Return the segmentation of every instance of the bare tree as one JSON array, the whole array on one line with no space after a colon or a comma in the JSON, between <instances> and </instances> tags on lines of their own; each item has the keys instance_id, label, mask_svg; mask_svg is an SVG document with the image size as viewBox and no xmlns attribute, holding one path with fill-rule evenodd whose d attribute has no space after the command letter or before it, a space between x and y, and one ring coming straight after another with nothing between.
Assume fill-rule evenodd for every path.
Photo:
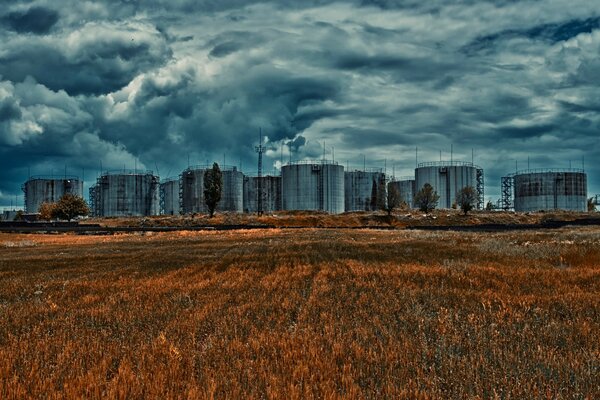
<instances>
[{"instance_id":1,"label":"bare tree","mask_svg":"<svg viewBox=\"0 0 600 400\"><path fill-rule=\"evenodd\" d=\"M459 191L456 198L456 202L465 215L472 210L477 202L477 194L475 190L472 186L466 186Z\"/></svg>"},{"instance_id":2,"label":"bare tree","mask_svg":"<svg viewBox=\"0 0 600 400\"><path fill-rule=\"evenodd\" d=\"M387 190L386 200L387 200L385 204L382 204L382 209L387 212L388 216L390 216L395 208L399 207L402 201L400 193L398 189L395 185L388 185Z\"/></svg>"},{"instance_id":3,"label":"bare tree","mask_svg":"<svg viewBox=\"0 0 600 400\"><path fill-rule=\"evenodd\" d=\"M415 204L419 209L421 211L427 213L431 212L432 210L436 208L440 197L430 184L426 183L417 193L414 198Z\"/></svg>"}]
</instances>

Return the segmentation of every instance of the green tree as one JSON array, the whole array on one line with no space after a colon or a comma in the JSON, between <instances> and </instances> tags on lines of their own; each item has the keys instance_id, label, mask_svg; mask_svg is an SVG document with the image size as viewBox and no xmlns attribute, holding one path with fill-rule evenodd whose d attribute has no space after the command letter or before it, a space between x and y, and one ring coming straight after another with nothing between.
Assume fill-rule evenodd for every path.
<instances>
[{"instance_id":1,"label":"green tree","mask_svg":"<svg viewBox=\"0 0 600 400\"><path fill-rule=\"evenodd\" d=\"M89 214L90 210L85 200L82 197L69 193L62 196L57 203L54 204L51 215L53 219L70 220L78 216L84 216Z\"/></svg>"},{"instance_id":2,"label":"green tree","mask_svg":"<svg viewBox=\"0 0 600 400\"><path fill-rule=\"evenodd\" d=\"M40 213L39 219L45 221L50 221L52 218L55 206L56 206L55 203L43 202L40 206L38 210L39 215Z\"/></svg>"},{"instance_id":3,"label":"green tree","mask_svg":"<svg viewBox=\"0 0 600 400\"><path fill-rule=\"evenodd\" d=\"M392 184L388 184L386 199L387 201L383 205L382 209L387 212L388 216L390 216L394 209L400 206L402 202L401 196L397 186Z\"/></svg>"},{"instance_id":4,"label":"green tree","mask_svg":"<svg viewBox=\"0 0 600 400\"><path fill-rule=\"evenodd\" d=\"M208 208L210 218L212 218L217 205L221 199L223 183L222 173L217 163L214 163L211 169L206 170L204 174L204 199L205 203Z\"/></svg>"},{"instance_id":5,"label":"green tree","mask_svg":"<svg viewBox=\"0 0 600 400\"><path fill-rule=\"evenodd\" d=\"M487 212L488 211L492 211L494 210L494 206L492 202L490 201L488 201L485 208Z\"/></svg>"},{"instance_id":6,"label":"green tree","mask_svg":"<svg viewBox=\"0 0 600 400\"><path fill-rule=\"evenodd\" d=\"M417 193L414 198L415 205L423 212L428 213L437 207L438 202L440 197L430 184L426 183Z\"/></svg>"},{"instance_id":7,"label":"green tree","mask_svg":"<svg viewBox=\"0 0 600 400\"><path fill-rule=\"evenodd\" d=\"M456 202L465 215L474 208L477 201L477 194L475 190L472 186L466 186L460 190L456 197Z\"/></svg>"}]
</instances>

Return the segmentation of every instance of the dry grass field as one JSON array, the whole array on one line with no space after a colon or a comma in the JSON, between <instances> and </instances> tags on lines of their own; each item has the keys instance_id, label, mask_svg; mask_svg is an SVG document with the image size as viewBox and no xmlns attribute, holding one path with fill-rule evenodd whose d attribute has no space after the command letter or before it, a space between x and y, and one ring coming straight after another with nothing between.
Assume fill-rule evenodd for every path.
<instances>
[{"instance_id":1,"label":"dry grass field","mask_svg":"<svg viewBox=\"0 0 600 400\"><path fill-rule=\"evenodd\" d=\"M399 398L562 399L600 399L600 227L556 230L481 234L475 233L314 229L146 234L102 236L0 234L0 399L107 398L134 399L158 398L271 399Z\"/></svg>"}]
</instances>

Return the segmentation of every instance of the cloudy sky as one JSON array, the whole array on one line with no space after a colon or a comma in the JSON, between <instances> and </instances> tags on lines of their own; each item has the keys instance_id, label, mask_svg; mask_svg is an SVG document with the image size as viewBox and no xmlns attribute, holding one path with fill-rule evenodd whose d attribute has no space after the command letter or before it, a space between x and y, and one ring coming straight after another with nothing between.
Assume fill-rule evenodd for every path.
<instances>
[{"instance_id":1,"label":"cloudy sky","mask_svg":"<svg viewBox=\"0 0 600 400\"><path fill-rule=\"evenodd\" d=\"M161 177L177 175L188 165L224 160L255 174L259 126L266 137L268 171L279 166L279 160L313 158L325 157L353 166L384 166L398 176L413 175L415 147L419 147L419 162L449 159L452 145L455 160L474 161L486 170L486 198L498 198L500 177L520 168L548 168L581 167L584 156L590 195L600 192L600 2L587 0L357 0L339 1L317 0L107 0L103 1L63 0L18 1L0 0L0 206L8 206L17 194L22 203L21 184L31 175L56 173L85 174L86 191L100 169L143 168L159 171Z\"/></svg>"}]
</instances>

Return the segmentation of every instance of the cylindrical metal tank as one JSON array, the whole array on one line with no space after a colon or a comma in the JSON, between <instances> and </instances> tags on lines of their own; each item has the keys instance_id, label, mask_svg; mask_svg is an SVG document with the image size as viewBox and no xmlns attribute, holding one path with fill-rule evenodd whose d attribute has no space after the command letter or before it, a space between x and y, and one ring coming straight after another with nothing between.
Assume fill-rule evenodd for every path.
<instances>
[{"instance_id":1,"label":"cylindrical metal tank","mask_svg":"<svg viewBox=\"0 0 600 400\"><path fill-rule=\"evenodd\" d=\"M122 171L107 172L103 173L98 179L94 189L90 191L90 195L95 199L91 201L94 205L95 215L104 217L121 216L150 216L159 214L159 177L154 175L151 170L146 172L121 170Z\"/></svg>"},{"instance_id":2,"label":"cylindrical metal tank","mask_svg":"<svg viewBox=\"0 0 600 400\"><path fill-rule=\"evenodd\" d=\"M180 213L179 183L179 177L174 177L165 179L160 185L160 215L179 215Z\"/></svg>"},{"instance_id":3,"label":"cylindrical metal tank","mask_svg":"<svg viewBox=\"0 0 600 400\"><path fill-rule=\"evenodd\" d=\"M51 203L55 203L65 194L70 193L83 198L83 181L76 176L53 177L45 176L32 176L23 184L22 188L25 194L25 213L37 213L41 204L45 202Z\"/></svg>"},{"instance_id":4,"label":"cylindrical metal tank","mask_svg":"<svg viewBox=\"0 0 600 400\"><path fill-rule=\"evenodd\" d=\"M259 180L262 181L262 210L266 213L271 213L275 211L281 210L282 205L281 196L281 176L270 176L256 177L244 176L244 212L249 213L254 213L258 211L258 198Z\"/></svg>"},{"instance_id":5,"label":"cylindrical metal tank","mask_svg":"<svg viewBox=\"0 0 600 400\"><path fill-rule=\"evenodd\" d=\"M180 176L180 212L184 214L195 213L208 213L208 209L204 201L204 174L207 169L212 168L212 166L192 166L184 170ZM219 211L229 211L243 213L243 173L237 170L236 166L225 166L221 168L223 180L223 185L221 199L216 208Z\"/></svg>"},{"instance_id":6,"label":"cylindrical metal tank","mask_svg":"<svg viewBox=\"0 0 600 400\"><path fill-rule=\"evenodd\" d=\"M336 163L325 160L321 161L305 161L290 163L282 167L282 210L317 210L332 213L343 213L345 208L344 201L344 168Z\"/></svg>"},{"instance_id":7,"label":"cylindrical metal tank","mask_svg":"<svg viewBox=\"0 0 600 400\"><path fill-rule=\"evenodd\" d=\"M587 211L587 175L582 169L536 169L517 172L514 176L514 207L515 211L523 212L545 210Z\"/></svg>"},{"instance_id":8,"label":"cylindrical metal tank","mask_svg":"<svg viewBox=\"0 0 600 400\"><path fill-rule=\"evenodd\" d=\"M415 171L415 194L421 190L426 183L430 184L440 197L437 208L446 209L452 208L456 201L456 196L464 187L471 186L477 191L479 200L475 208L481 208L483 201L483 170L472 163L457 161L443 161L439 162L433 162L419 163Z\"/></svg>"},{"instance_id":9,"label":"cylindrical metal tank","mask_svg":"<svg viewBox=\"0 0 600 400\"><path fill-rule=\"evenodd\" d=\"M386 182L385 175L381 169L369 169L364 171L357 170L353 171L345 171L344 176L345 206L345 212L354 211L374 211L380 209L385 205L386 197Z\"/></svg>"},{"instance_id":10,"label":"cylindrical metal tank","mask_svg":"<svg viewBox=\"0 0 600 400\"><path fill-rule=\"evenodd\" d=\"M414 208L415 181L415 179L411 177L400 177L400 179L396 181L389 182L388 187L393 187L397 190L400 195L400 201L405 204L410 208Z\"/></svg>"}]
</instances>

